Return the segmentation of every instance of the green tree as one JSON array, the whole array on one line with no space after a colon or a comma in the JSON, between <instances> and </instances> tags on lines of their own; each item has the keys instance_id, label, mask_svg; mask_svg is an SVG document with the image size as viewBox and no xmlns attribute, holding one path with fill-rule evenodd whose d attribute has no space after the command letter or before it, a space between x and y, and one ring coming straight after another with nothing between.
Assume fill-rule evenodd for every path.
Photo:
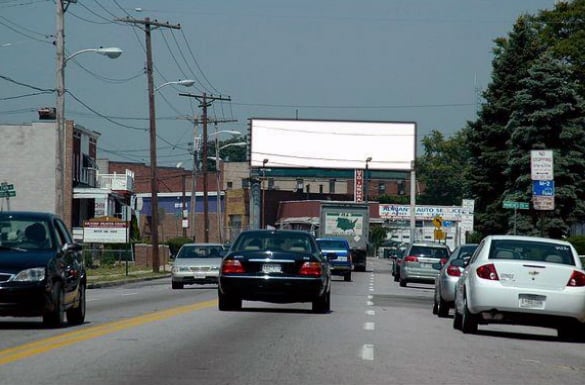
<instances>
[{"instance_id":1,"label":"green tree","mask_svg":"<svg viewBox=\"0 0 585 385\"><path fill-rule=\"evenodd\" d=\"M444 205L461 205L466 183L464 171L469 156L465 141L465 134L462 130L449 139L445 139L441 132L433 130L431 135L424 137L422 141L424 148L424 155L418 158L416 165L417 179L424 185L424 190L417 198L417 202L421 204Z\"/></svg>"},{"instance_id":2,"label":"green tree","mask_svg":"<svg viewBox=\"0 0 585 385\"><path fill-rule=\"evenodd\" d=\"M538 234L559 238L567 234L571 224L585 219L585 206L580 198L585 196L585 103L578 93L578 85L571 73L571 67L566 63L546 54L529 69L527 77L520 82L521 89L514 98L514 109L507 128L511 131L508 165L505 171L506 181L505 197L512 195L523 201L529 201L532 194L532 181L530 177L530 151L534 149L549 149L554 151L555 208L554 212L521 211L517 216L518 231L527 234Z\"/></svg>"},{"instance_id":3,"label":"green tree","mask_svg":"<svg viewBox=\"0 0 585 385\"><path fill-rule=\"evenodd\" d=\"M466 176L469 186L469 197L475 199L475 216L476 230L483 235L494 233L505 233L509 228L507 211L503 209L501 203L506 187L501 181L508 162L510 132L508 122L513 111L513 102L516 94L520 87L520 81L528 75L528 70L534 61L537 60L543 50L533 18L525 14L518 19L508 37L495 40L492 80L483 94L485 102L482 106L477 121L469 123L466 138L470 156Z\"/></svg>"}]
</instances>

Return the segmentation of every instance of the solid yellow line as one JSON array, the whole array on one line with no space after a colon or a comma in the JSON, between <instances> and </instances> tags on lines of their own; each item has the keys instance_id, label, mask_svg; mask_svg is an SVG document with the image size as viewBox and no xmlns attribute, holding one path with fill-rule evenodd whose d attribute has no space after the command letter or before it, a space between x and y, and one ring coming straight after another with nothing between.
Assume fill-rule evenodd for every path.
<instances>
[{"instance_id":1,"label":"solid yellow line","mask_svg":"<svg viewBox=\"0 0 585 385\"><path fill-rule=\"evenodd\" d=\"M126 329L142 325L147 323L166 319L186 313L212 307L217 305L217 300L210 300L203 302L155 312L144 315L118 321L109 322L98 326L85 328L10 348L6 349L0 351L0 365L2 365L43 353L55 349L109 334Z\"/></svg>"}]
</instances>

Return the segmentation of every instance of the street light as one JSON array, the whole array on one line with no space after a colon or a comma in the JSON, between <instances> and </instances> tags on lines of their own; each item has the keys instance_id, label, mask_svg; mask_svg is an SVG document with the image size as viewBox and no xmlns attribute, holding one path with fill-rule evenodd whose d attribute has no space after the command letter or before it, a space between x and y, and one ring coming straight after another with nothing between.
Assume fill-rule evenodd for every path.
<instances>
[{"instance_id":1,"label":"street light","mask_svg":"<svg viewBox=\"0 0 585 385\"><path fill-rule=\"evenodd\" d=\"M265 168L267 163L269 162L269 158L265 158L264 160L263 158L262 168L263 172L262 187L262 227L260 228L265 228L265 188L266 170Z\"/></svg>"},{"instance_id":2,"label":"street light","mask_svg":"<svg viewBox=\"0 0 585 385\"><path fill-rule=\"evenodd\" d=\"M190 79L185 79L187 80L172 81L164 83L157 87L155 90L156 91L165 86L170 85L178 85L188 87L190 87L194 85L195 81Z\"/></svg>"},{"instance_id":3,"label":"street light","mask_svg":"<svg viewBox=\"0 0 585 385\"><path fill-rule=\"evenodd\" d=\"M372 157L368 157L365 161L365 174L364 193L365 200L367 203L369 198L368 196L368 192L369 174L369 169L368 171L369 166L369 162L372 161Z\"/></svg>"},{"instance_id":4,"label":"street light","mask_svg":"<svg viewBox=\"0 0 585 385\"><path fill-rule=\"evenodd\" d=\"M159 251L158 226L159 222L158 213L158 173L157 166L156 143L156 130L155 103L154 92L167 85L174 84L178 84L181 82L168 82L163 84L158 87L154 88L151 75L148 75L149 106L149 131L150 157L151 163L150 167L151 175L151 234L153 271L158 273L160 268ZM151 67L152 62L148 59L149 67ZM189 86L189 82L181 85ZM151 68L147 72L152 74Z\"/></svg>"},{"instance_id":5,"label":"street light","mask_svg":"<svg viewBox=\"0 0 585 385\"><path fill-rule=\"evenodd\" d=\"M238 142L228 143L220 147L218 139L216 136L216 141L215 148L216 156L207 158L214 160L216 165L216 186L217 190L216 197L216 205L218 233L218 239L221 244L223 241L223 225L222 220L221 201L220 196L221 190L220 181L221 183L220 172L220 163L222 160L220 157L220 151L226 148L236 146L240 147L242 146L246 146L248 142ZM231 131L238 134L239 136L239 132L235 131Z\"/></svg>"},{"instance_id":6,"label":"street light","mask_svg":"<svg viewBox=\"0 0 585 385\"><path fill-rule=\"evenodd\" d=\"M55 118L57 125L57 136L56 183L56 200L55 211L65 222L69 227L71 220L69 210L66 214L65 205L65 184L66 154L66 142L67 138L65 124L65 67L67 62L74 57L83 53L90 52L101 54L113 59L118 57L122 54L122 50L114 47L108 48L102 48L84 49L76 52L65 58L64 45L62 39L57 39L57 49L56 100Z\"/></svg>"}]
</instances>

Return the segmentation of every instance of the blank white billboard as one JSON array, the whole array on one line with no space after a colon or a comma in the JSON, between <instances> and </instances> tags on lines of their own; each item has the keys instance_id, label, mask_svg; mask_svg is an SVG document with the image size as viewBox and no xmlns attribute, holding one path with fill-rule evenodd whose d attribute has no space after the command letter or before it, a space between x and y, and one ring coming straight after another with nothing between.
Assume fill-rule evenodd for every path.
<instances>
[{"instance_id":1,"label":"blank white billboard","mask_svg":"<svg viewBox=\"0 0 585 385\"><path fill-rule=\"evenodd\" d=\"M326 120L299 120L250 118L251 167L296 168L302 167L340 169L365 169L367 159L372 158L368 163L368 169L389 170L410 170L416 157L416 123L412 122L345 121Z\"/></svg>"}]
</instances>

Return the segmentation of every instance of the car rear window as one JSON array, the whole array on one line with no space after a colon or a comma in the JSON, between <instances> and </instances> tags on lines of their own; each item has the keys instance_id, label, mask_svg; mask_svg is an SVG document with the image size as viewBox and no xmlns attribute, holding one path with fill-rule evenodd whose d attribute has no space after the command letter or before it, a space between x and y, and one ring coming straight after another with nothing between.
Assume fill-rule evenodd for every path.
<instances>
[{"instance_id":1,"label":"car rear window","mask_svg":"<svg viewBox=\"0 0 585 385\"><path fill-rule=\"evenodd\" d=\"M315 253L315 249L314 242L311 242L311 237L301 232L297 234L273 233L268 232L266 233L253 233L240 235L236 242L232 248L232 251L263 251L267 250L274 251L283 251L302 252Z\"/></svg>"},{"instance_id":2,"label":"car rear window","mask_svg":"<svg viewBox=\"0 0 585 385\"><path fill-rule=\"evenodd\" d=\"M223 254L223 247L219 246L183 246L178 253L177 258L220 258Z\"/></svg>"},{"instance_id":3,"label":"car rear window","mask_svg":"<svg viewBox=\"0 0 585 385\"><path fill-rule=\"evenodd\" d=\"M534 241L508 240L493 240L488 259L501 259L556 263L570 265L575 265L575 260L570 246L566 245L548 242Z\"/></svg>"},{"instance_id":4,"label":"car rear window","mask_svg":"<svg viewBox=\"0 0 585 385\"><path fill-rule=\"evenodd\" d=\"M321 249L340 249L344 250L348 248L346 243L342 241L330 240L318 240L317 242Z\"/></svg>"},{"instance_id":5,"label":"car rear window","mask_svg":"<svg viewBox=\"0 0 585 385\"><path fill-rule=\"evenodd\" d=\"M413 246L410 251L409 255L422 256L434 258L448 258L449 256L448 250L445 248L434 247L428 246Z\"/></svg>"}]
</instances>

